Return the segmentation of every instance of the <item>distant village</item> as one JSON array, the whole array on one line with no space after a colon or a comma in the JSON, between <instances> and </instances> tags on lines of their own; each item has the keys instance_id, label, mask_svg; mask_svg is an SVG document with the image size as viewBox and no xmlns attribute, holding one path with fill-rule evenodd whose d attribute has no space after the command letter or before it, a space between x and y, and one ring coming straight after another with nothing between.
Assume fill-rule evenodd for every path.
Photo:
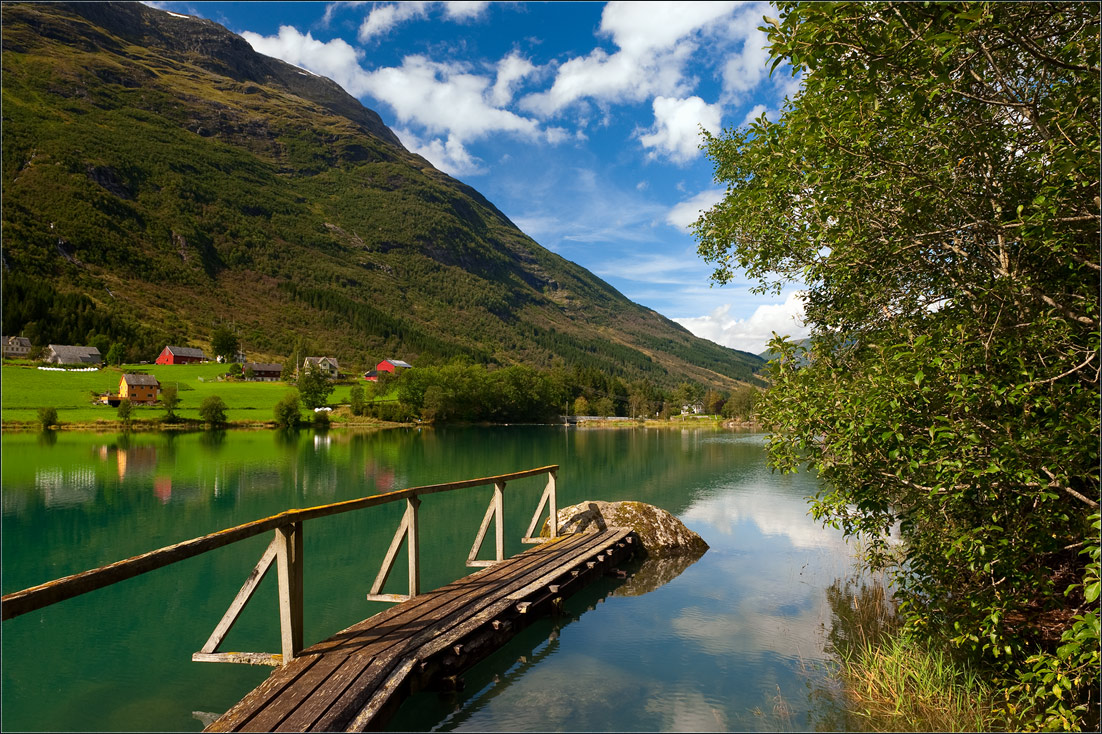
<instances>
[{"instance_id":1,"label":"distant village","mask_svg":"<svg viewBox=\"0 0 1102 734\"><path fill-rule=\"evenodd\" d=\"M213 361L229 363L236 379L255 382L276 382L282 379L294 379L294 375L284 375L284 366L277 363L248 362L244 353L238 350L231 361L219 357L212 360L201 348L166 345L154 361L158 365L182 365L206 363ZM98 369L106 362L98 347L48 344L37 358L46 365L57 365L57 369L73 369L85 365L91 369ZM155 404L159 398L160 384L154 375L126 373L121 376L118 392L101 395L101 403L117 406L123 399L138 404ZM295 371L317 371L334 381L350 377L341 372L337 358L326 356L307 356ZM20 336L0 337L3 359L31 359L34 348L30 340ZM377 382L383 373L395 374L413 366L404 360L387 358L360 376L366 381Z\"/></svg>"}]
</instances>

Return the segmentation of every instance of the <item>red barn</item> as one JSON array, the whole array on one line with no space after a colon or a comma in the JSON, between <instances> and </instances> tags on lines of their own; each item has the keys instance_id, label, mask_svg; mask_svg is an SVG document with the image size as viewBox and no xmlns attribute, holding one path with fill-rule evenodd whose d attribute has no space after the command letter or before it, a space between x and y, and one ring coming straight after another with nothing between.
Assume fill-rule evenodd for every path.
<instances>
[{"instance_id":1,"label":"red barn","mask_svg":"<svg viewBox=\"0 0 1102 734\"><path fill-rule=\"evenodd\" d=\"M209 361L205 354L200 349L172 346L166 346L155 360L156 364L166 365L198 363Z\"/></svg>"}]
</instances>

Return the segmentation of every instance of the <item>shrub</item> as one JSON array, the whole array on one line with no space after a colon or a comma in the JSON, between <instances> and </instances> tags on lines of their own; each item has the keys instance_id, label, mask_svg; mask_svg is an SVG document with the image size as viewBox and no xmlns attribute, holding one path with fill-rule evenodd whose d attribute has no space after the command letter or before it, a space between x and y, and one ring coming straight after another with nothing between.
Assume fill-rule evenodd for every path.
<instances>
[{"instance_id":1,"label":"shrub","mask_svg":"<svg viewBox=\"0 0 1102 734\"><path fill-rule=\"evenodd\" d=\"M38 420L43 430L48 430L59 425L58 416L56 408L50 406L48 407L40 407L38 410Z\"/></svg>"},{"instance_id":2,"label":"shrub","mask_svg":"<svg viewBox=\"0 0 1102 734\"><path fill-rule=\"evenodd\" d=\"M282 427L292 427L297 425L300 420L300 399L297 391L290 391L274 406L274 416L277 426Z\"/></svg>"},{"instance_id":3,"label":"shrub","mask_svg":"<svg viewBox=\"0 0 1102 734\"><path fill-rule=\"evenodd\" d=\"M211 395L204 399L200 405L199 412L202 419L213 426L224 424L226 421L226 406L223 400L217 395Z\"/></svg>"},{"instance_id":4,"label":"shrub","mask_svg":"<svg viewBox=\"0 0 1102 734\"><path fill-rule=\"evenodd\" d=\"M119 404L117 410L117 418L123 423L125 427L129 427L131 422L132 412L132 402L128 399L122 399Z\"/></svg>"}]
</instances>

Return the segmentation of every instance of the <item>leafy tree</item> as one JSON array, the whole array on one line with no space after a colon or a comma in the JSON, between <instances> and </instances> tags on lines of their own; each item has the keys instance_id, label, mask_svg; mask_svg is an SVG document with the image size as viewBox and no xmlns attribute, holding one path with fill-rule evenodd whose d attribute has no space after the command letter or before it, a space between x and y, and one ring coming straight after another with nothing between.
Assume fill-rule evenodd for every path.
<instances>
[{"instance_id":1,"label":"leafy tree","mask_svg":"<svg viewBox=\"0 0 1102 734\"><path fill-rule=\"evenodd\" d=\"M335 388L328 376L324 372L311 364L308 368L301 370L296 383L304 406L311 410L325 405L328 398Z\"/></svg>"},{"instance_id":2,"label":"leafy tree","mask_svg":"<svg viewBox=\"0 0 1102 734\"><path fill-rule=\"evenodd\" d=\"M48 430L59 425L58 415L55 407L49 406L47 407L40 407L37 412L39 422L42 430Z\"/></svg>"},{"instance_id":3,"label":"leafy tree","mask_svg":"<svg viewBox=\"0 0 1102 734\"><path fill-rule=\"evenodd\" d=\"M1030 726L1061 729L1097 725L1099 649L1098 522L1099 480L1099 5L1083 3L783 4L768 31L775 68L786 61L804 82L775 123L762 117L745 128L705 136L705 146L728 195L694 225L701 255L718 266L712 279L723 284L743 270L770 292L795 282L806 286L806 317L815 325L808 353L783 340L773 341L772 386L759 410L772 432L769 449L772 465L789 472L806 461L825 481L812 509L818 517L864 539L868 562L894 568L912 630L944 635L1007 676L1009 709ZM898 523L905 543L903 562L894 561L888 530Z\"/></svg>"},{"instance_id":4,"label":"leafy tree","mask_svg":"<svg viewBox=\"0 0 1102 734\"><path fill-rule=\"evenodd\" d=\"M364 415L365 403L364 390L363 386L358 383L351 388L350 395L350 407L351 411L354 416L360 416Z\"/></svg>"},{"instance_id":5,"label":"leafy tree","mask_svg":"<svg viewBox=\"0 0 1102 734\"><path fill-rule=\"evenodd\" d=\"M574 402L574 415L590 415L591 408L588 400L583 396L579 396Z\"/></svg>"},{"instance_id":6,"label":"leafy tree","mask_svg":"<svg viewBox=\"0 0 1102 734\"><path fill-rule=\"evenodd\" d=\"M301 407L298 391L291 390L285 396L278 401L274 408L274 417L276 425L281 428L294 427L300 422L300 415Z\"/></svg>"},{"instance_id":7,"label":"leafy tree","mask_svg":"<svg viewBox=\"0 0 1102 734\"><path fill-rule=\"evenodd\" d=\"M212 426L218 426L226 423L226 411L227 407L223 400L217 395L210 395L204 399L200 405L199 413L204 422L208 423Z\"/></svg>"},{"instance_id":8,"label":"leafy tree","mask_svg":"<svg viewBox=\"0 0 1102 734\"><path fill-rule=\"evenodd\" d=\"M106 353L105 361L110 365L119 366L125 361L125 348L120 342L114 342Z\"/></svg>"},{"instance_id":9,"label":"leafy tree","mask_svg":"<svg viewBox=\"0 0 1102 734\"><path fill-rule=\"evenodd\" d=\"M130 427L132 418L132 402L128 399L121 399L117 409L117 417L122 423L124 427L128 429Z\"/></svg>"},{"instance_id":10,"label":"leafy tree","mask_svg":"<svg viewBox=\"0 0 1102 734\"><path fill-rule=\"evenodd\" d=\"M758 390L750 386L741 386L731 391L723 407L723 415L730 419L746 420L751 417L759 394Z\"/></svg>"},{"instance_id":11,"label":"leafy tree","mask_svg":"<svg viewBox=\"0 0 1102 734\"><path fill-rule=\"evenodd\" d=\"M599 398L594 404L593 409L596 415L603 417L609 417L615 415L615 408L612 400L608 396Z\"/></svg>"},{"instance_id":12,"label":"leafy tree","mask_svg":"<svg viewBox=\"0 0 1102 734\"><path fill-rule=\"evenodd\" d=\"M227 370L226 375L232 378L240 378L243 376L243 372L241 364L235 362L230 364Z\"/></svg>"},{"instance_id":13,"label":"leafy tree","mask_svg":"<svg viewBox=\"0 0 1102 734\"><path fill-rule=\"evenodd\" d=\"M239 350L239 341L236 335L227 327L223 323L213 330L210 341L211 349L215 356L224 358L222 359L228 362L234 360L236 355Z\"/></svg>"},{"instance_id":14,"label":"leafy tree","mask_svg":"<svg viewBox=\"0 0 1102 734\"><path fill-rule=\"evenodd\" d=\"M704 396L703 402L706 412L714 416L719 415L725 403L725 399L722 394L714 390L708 390Z\"/></svg>"},{"instance_id":15,"label":"leafy tree","mask_svg":"<svg viewBox=\"0 0 1102 734\"><path fill-rule=\"evenodd\" d=\"M165 422L172 423L177 420L176 409L179 407L180 401L178 394L178 388L174 385L165 385L161 387L160 401L166 413Z\"/></svg>"},{"instance_id":16,"label":"leafy tree","mask_svg":"<svg viewBox=\"0 0 1102 734\"><path fill-rule=\"evenodd\" d=\"M247 366L242 371L242 377L247 381L252 381L255 376L255 369L251 366Z\"/></svg>"}]
</instances>

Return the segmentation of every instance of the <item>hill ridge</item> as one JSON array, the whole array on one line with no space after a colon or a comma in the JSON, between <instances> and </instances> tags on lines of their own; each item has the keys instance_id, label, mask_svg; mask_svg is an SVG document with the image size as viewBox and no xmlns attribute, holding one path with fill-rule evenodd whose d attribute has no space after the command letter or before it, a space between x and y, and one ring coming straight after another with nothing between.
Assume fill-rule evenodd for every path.
<instances>
[{"instance_id":1,"label":"hill ridge","mask_svg":"<svg viewBox=\"0 0 1102 734\"><path fill-rule=\"evenodd\" d=\"M216 323L231 320L251 355L281 359L302 339L352 364L370 364L385 356L443 360L458 356L488 363L548 366L558 357L568 365L670 385L686 379L723 388L751 378L761 359L701 340L670 320L629 300L594 274L539 246L475 189L448 176L404 147L378 116L328 80L253 51L244 40L212 21L178 17L138 4L80 3L69 5L5 5L3 35L4 334L26 331L38 340L121 340L141 360L167 343L203 343Z\"/></svg>"}]
</instances>

